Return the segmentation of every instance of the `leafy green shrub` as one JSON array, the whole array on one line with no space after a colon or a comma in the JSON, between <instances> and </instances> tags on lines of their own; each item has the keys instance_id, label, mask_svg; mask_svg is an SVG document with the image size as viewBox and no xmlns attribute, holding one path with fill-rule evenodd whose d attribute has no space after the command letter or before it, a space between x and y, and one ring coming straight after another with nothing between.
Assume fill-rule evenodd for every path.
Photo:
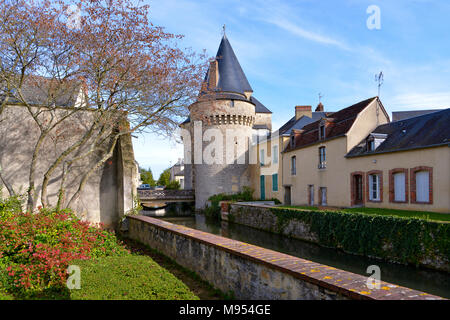
<instances>
[{"instance_id":1,"label":"leafy green shrub","mask_svg":"<svg viewBox=\"0 0 450 320\"><path fill-rule=\"evenodd\" d=\"M17 213L6 219L0 220L0 273L7 274L2 278L3 286L11 293L20 296L38 295L47 289L62 289L67 278L66 269L74 260L84 260L107 256L123 256L128 252L117 240L113 233L103 229L101 225L94 225L80 220L68 210L56 211L41 208L38 213Z\"/></svg>"},{"instance_id":2,"label":"leafy green shrub","mask_svg":"<svg viewBox=\"0 0 450 320\"><path fill-rule=\"evenodd\" d=\"M181 187L179 182L174 180L172 181L171 181L166 185L165 189L170 190L179 190L180 188Z\"/></svg>"},{"instance_id":3,"label":"leafy green shrub","mask_svg":"<svg viewBox=\"0 0 450 320\"><path fill-rule=\"evenodd\" d=\"M276 205L281 204L281 201L277 198L273 198L265 200L268 201L273 201Z\"/></svg>"},{"instance_id":4,"label":"leafy green shrub","mask_svg":"<svg viewBox=\"0 0 450 320\"><path fill-rule=\"evenodd\" d=\"M254 191L251 188L244 186L242 192L234 194L219 194L211 196L208 200L211 202L211 205L205 209L205 215L209 217L220 218L220 212L221 210L219 205L220 201L230 201L234 202L241 201L254 201L253 195Z\"/></svg>"},{"instance_id":5,"label":"leafy green shrub","mask_svg":"<svg viewBox=\"0 0 450 320\"><path fill-rule=\"evenodd\" d=\"M23 199L21 196L15 196L4 199L3 200L0 193L0 220L10 218L15 214L22 211L22 207Z\"/></svg>"},{"instance_id":6,"label":"leafy green shrub","mask_svg":"<svg viewBox=\"0 0 450 320\"><path fill-rule=\"evenodd\" d=\"M192 293L186 285L165 269L160 266L149 257L130 254L124 257L105 257L92 261L79 261L75 262L81 269L81 290L72 290L70 293L70 299L119 300L125 299L136 300L198 300L198 297Z\"/></svg>"}]
</instances>

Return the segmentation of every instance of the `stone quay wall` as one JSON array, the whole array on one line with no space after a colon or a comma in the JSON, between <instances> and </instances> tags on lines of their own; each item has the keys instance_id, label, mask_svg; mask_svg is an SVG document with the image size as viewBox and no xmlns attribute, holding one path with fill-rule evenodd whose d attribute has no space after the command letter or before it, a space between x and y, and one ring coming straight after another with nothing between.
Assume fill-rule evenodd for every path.
<instances>
[{"instance_id":1,"label":"stone quay wall","mask_svg":"<svg viewBox=\"0 0 450 320\"><path fill-rule=\"evenodd\" d=\"M290 209L284 209L268 206L244 203L222 203L222 219L261 230L267 231L329 247L338 248L348 253L377 258L387 261L405 264L418 265L450 273L449 239L450 225L431 221L422 221L418 219L408 219L393 217L372 216L364 214L353 214L317 211L314 212ZM363 233L369 237L361 242L348 240L348 234L342 231L347 228L354 235L360 238ZM323 228L316 228L319 224Z\"/></svg>"},{"instance_id":2,"label":"stone quay wall","mask_svg":"<svg viewBox=\"0 0 450 320\"><path fill-rule=\"evenodd\" d=\"M322 299L335 300L400 299L433 300L442 298L380 281L380 289L368 289L367 284L368 278L331 267L234 240L196 230L150 217L138 216L129 216L129 237L140 242L148 245L174 260L179 264L197 273L200 277L225 293L232 293L236 299L288 299L315 300Z\"/></svg>"}]
</instances>

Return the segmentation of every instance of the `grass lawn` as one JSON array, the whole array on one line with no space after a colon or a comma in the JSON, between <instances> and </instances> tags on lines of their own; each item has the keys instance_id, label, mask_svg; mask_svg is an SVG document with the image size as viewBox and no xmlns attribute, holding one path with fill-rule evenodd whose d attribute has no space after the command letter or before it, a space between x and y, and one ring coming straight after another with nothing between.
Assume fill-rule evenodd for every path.
<instances>
[{"instance_id":1,"label":"grass lawn","mask_svg":"<svg viewBox=\"0 0 450 320\"><path fill-rule=\"evenodd\" d=\"M149 257L137 255L131 255L124 257L106 257L91 261L81 261L75 264L80 265L81 273L81 290L70 290L70 299L75 300L81 299L96 300L192 300L199 299L186 285L167 270L163 268Z\"/></svg>"},{"instance_id":2,"label":"grass lawn","mask_svg":"<svg viewBox=\"0 0 450 320\"><path fill-rule=\"evenodd\" d=\"M104 257L93 260L75 261L71 264L79 265L81 272L81 289L69 290L65 288L61 290L49 290L37 296L16 297L10 294L0 286L0 300L28 299L45 300L197 300L201 299L210 300L230 298L211 286L194 273L180 266L170 259L150 248L137 242L127 239L122 239L132 253L125 256L116 256Z\"/></svg>"},{"instance_id":3,"label":"grass lawn","mask_svg":"<svg viewBox=\"0 0 450 320\"><path fill-rule=\"evenodd\" d=\"M279 208L287 208L307 210L315 211L328 211L351 212L362 213L366 214L385 215L390 216L411 217L429 220L444 222L450 222L450 214L432 212L422 211L397 210L395 209L373 208L362 207L358 208L332 208L326 209L322 208L319 210L318 207L306 206L282 206Z\"/></svg>"}]
</instances>

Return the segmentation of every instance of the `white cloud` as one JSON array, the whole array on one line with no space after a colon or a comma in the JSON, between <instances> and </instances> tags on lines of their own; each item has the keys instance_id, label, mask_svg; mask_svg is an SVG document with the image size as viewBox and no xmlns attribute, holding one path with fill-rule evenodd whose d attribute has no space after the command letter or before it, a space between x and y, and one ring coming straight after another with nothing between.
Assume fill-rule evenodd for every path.
<instances>
[{"instance_id":1,"label":"white cloud","mask_svg":"<svg viewBox=\"0 0 450 320\"><path fill-rule=\"evenodd\" d=\"M308 40L323 44L336 46L344 50L349 50L349 48L343 43L339 41L320 34L309 31L283 18L278 16L279 17L274 17L266 18L265 21L281 28L295 35Z\"/></svg>"},{"instance_id":2,"label":"white cloud","mask_svg":"<svg viewBox=\"0 0 450 320\"><path fill-rule=\"evenodd\" d=\"M431 109L435 109L450 108L450 92L435 92L433 93L413 93L401 94L394 96L391 100L391 109L400 109L398 110L406 109L410 110Z\"/></svg>"}]
</instances>

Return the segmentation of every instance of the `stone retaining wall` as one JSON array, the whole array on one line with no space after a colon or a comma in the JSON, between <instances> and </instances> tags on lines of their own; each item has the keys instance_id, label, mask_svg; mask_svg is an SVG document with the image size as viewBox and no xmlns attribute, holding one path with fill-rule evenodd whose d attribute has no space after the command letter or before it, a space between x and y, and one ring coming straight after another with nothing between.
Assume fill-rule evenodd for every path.
<instances>
[{"instance_id":1,"label":"stone retaining wall","mask_svg":"<svg viewBox=\"0 0 450 320\"><path fill-rule=\"evenodd\" d=\"M334 244L323 244L324 238L336 237L336 234L328 234L326 229L322 235L322 239L319 239L319 234L311 230L312 228L312 222L307 220L295 219L283 220L271 211L271 207L245 203L224 203L222 210L222 217L226 217L228 221L248 226L257 229L271 232L294 238L311 242L329 247ZM387 236L385 245L379 250L378 255L374 254L366 255L392 262L416 264L441 271L450 272L448 248L440 251L432 244L420 243L421 249L419 261L413 261L413 257L407 257L406 261L401 260L397 251L392 248L393 242L396 240ZM362 223L372 223L377 234L373 234L373 237L381 236L383 224L382 218L359 222ZM408 220L402 218L402 237L418 237L414 231L408 230ZM431 237L435 239L434 244L439 240L445 240L446 234L431 234ZM346 252L354 254L365 255L351 250L346 250L338 240L335 245ZM349 228L351 223L357 223L353 220L349 219ZM303 211L292 211L301 215ZM369 218L366 214L362 218Z\"/></svg>"},{"instance_id":2,"label":"stone retaining wall","mask_svg":"<svg viewBox=\"0 0 450 320\"><path fill-rule=\"evenodd\" d=\"M173 259L179 264L197 273L200 277L225 293L232 292L237 299L354 299L362 300L371 299L428 299L433 300L441 298L417 291L384 282L380 283L380 289L368 290L366 283L368 278L331 267L241 242L192 229L153 218L141 216L130 216L129 221L129 237L148 245Z\"/></svg>"}]
</instances>

